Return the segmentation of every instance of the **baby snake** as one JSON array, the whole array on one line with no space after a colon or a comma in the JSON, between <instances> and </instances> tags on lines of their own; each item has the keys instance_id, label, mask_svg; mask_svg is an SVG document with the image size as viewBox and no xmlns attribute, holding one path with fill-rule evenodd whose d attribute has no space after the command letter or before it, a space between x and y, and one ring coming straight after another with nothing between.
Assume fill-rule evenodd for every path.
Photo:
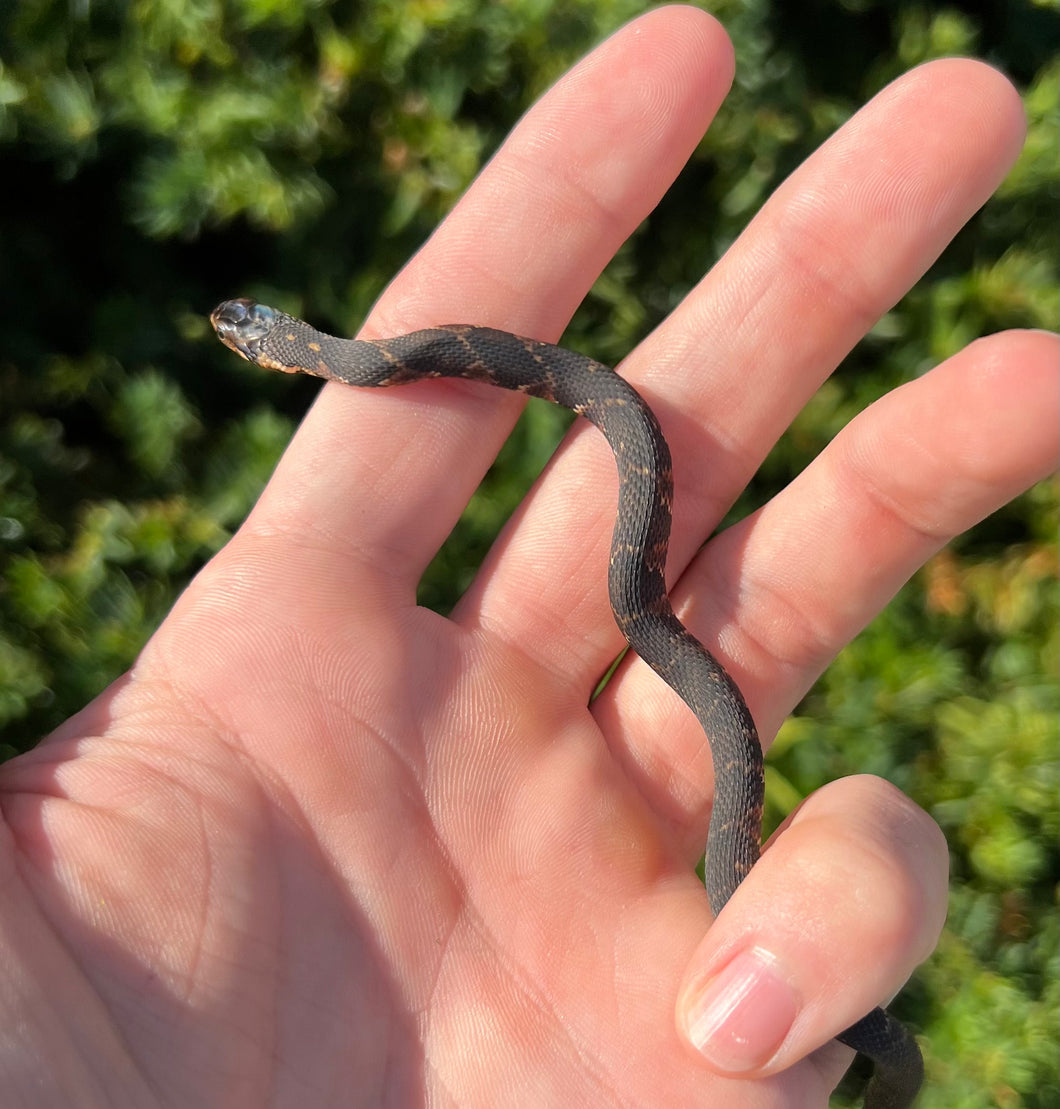
<instances>
[{"instance_id":1,"label":"baby snake","mask_svg":"<svg viewBox=\"0 0 1060 1109\"><path fill-rule=\"evenodd\" d=\"M601 430L614 453L619 473L619 502L610 556L609 593L615 620L632 649L683 699L696 715L708 739L714 767L715 793L706 846L705 883L712 911L717 915L759 856L764 785L761 747L755 725L738 688L718 661L678 620L669 603L664 574L672 518L673 478L670 451L654 414L636 391L612 369L586 356L546 343L487 328L461 325L439 326L386 340L348 340L325 335L299 319L246 298L224 301L210 316L221 342L257 366L287 372L302 372L355 386L382 387L441 377L464 378L548 400L582 415ZM922 1055L909 1032L879 1007L836 1038L875 1061L875 1070L866 1093L865 1109L905 1109L915 1098L923 1077Z\"/></svg>"}]
</instances>

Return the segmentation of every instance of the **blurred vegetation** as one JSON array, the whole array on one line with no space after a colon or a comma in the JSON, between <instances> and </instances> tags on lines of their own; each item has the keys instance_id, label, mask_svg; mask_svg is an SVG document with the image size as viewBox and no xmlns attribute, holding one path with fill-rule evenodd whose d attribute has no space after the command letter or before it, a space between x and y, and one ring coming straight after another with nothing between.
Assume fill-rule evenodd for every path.
<instances>
[{"instance_id":1,"label":"blurred vegetation","mask_svg":"<svg viewBox=\"0 0 1060 1109\"><path fill-rule=\"evenodd\" d=\"M391 275L435 226L526 107L585 50L644 6L631 0L363 0L134 0L130 3L26 2L0 4L0 259L0 397L0 724L6 753L24 749L125 669L191 575L222 545L247 512L315 389L308 381L260 376L214 343L204 316L217 301L238 292L277 302L341 333L352 333ZM1037 486L940 554L831 668L782 731L768 766L771 821L824 780L861 769L887 775L933 813L950 838L953 876L950 923L938 951L895 1005L921 1035L929 1061L923 1109L1057 1105L1058 663L1057 482ZM810 460L857 410L989 330L1057 326L1058 0L932 4L875 0L720 0L707 6L727 25L738 51L737 83L717 122L666 199L619 254L576 316L565 341L613 363L680 300L785 175L884 83L923 59L972 52L1002 67L1021 87L1031 127L1024 155L1004 185L911 294L886 316L801 415L733 511L733 519L761 503ZM563 414L532 405L423 584L423 602L444 611L467 584L482 553L562 433Z\"/></svg>"}]
</instances>

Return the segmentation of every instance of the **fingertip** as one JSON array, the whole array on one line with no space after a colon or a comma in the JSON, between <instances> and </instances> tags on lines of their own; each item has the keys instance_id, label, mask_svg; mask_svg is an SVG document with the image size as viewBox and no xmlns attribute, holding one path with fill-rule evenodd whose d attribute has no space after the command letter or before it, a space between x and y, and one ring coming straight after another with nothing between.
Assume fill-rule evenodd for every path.
<instances>
[{"instance_id":1,"label":"fingertip","mask_svg":"<svg viewBox=\"0 0 1060 1109\"><path fill-rule=\"evenodd\" d=\"M1012 160L1017 156L1026 132L1026 116L1019 90L1003 71L987 62L971 57L949 57L926 61L896 80L895 85L909 81L917 84L926 83L932 96L947 95L966 112L974 116L984 131L995 131L1009 138Z\"/></svg>"},{"instance_id":2,"label":"fingertip","mask_svg":"<svg viewBox=\"0 0 1060 1109\"><path fill-rule=\"evenodd\" d=\"M1057 373L1058 337L1045 331L1012 330L978 338L923 378L925 394L931 392L930 408L946 418L947 438L939 441L949 444L948 456L940 460L940 469L966 474L984 490L983 505L975 510L981 517L1056 470L1060 419L1060 377ZM930 424L925 420L922 433L925 442L930 442Z\"/></svg>"},{"instance_id":3,"label":"fingertip","mask_svg":"<svg viewBox=\"0 0 1060 1109\"><path fill-rule=\"evenodd\" d=\"M1003 388L1010 389L1013 379L1027 379L1028 387L1036 389L1045 388L1040 400L1060 400L1060 377L1057 373L1058 355L1060 351L1060 335L1043 329L1023 328L1007 330L979 337L971 341L963 352L981 380L999 380Z\"/></svg>"},{"instance_id":4,"label":"fingertip","mask_svg":"<svg viewBox=\"0 0 1060 1109\"><path fill-rule=\"evenodd\" d=\"M685 4L663 4L636 17L624 26L635 32L658 22L687 40L692 36L699 36L702 42L714 48L723 48L735 64L735 55L730 36L719 19L701 7Z\"/></svg>"},{"instance_id":5,"label":"fingertip","mask_svg":"<svg viewBox=\"0 0 1060 1109\"><path fill-rule=\"evenodd\" d=\"M667 19L672 32L681 40L695 43L701 52L701 58L709 58L711 71L719 84L727 91L735 76L736 62L735 48L725 27L717 18L704 9L687 5L668 5L647 13L642 18L647 19L657 15Z\"/></svg>"}]
</instances>

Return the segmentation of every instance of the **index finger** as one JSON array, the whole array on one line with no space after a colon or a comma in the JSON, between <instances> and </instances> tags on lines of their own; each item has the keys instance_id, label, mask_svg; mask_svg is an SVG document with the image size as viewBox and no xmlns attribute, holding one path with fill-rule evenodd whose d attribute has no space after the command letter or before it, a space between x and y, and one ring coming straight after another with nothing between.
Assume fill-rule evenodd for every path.
<instances>
[{"instance_id":1,"label":"index finger","mask_svg":"<svg viewBox=\"0 0 1060 1109\"><path fill-rule=\"evenodd\" d=\"M554 341L610 257L672 183L727 91L733 71L732 49L723 30L710 16L691 8L666 8L646 14L607 40L564 78L529 112L446 221L384 294L365 327L366 337L391 336L442 323L473 323ZM522 400L486 386L446 382L424 382L396 392L328 389L308 416L246 528L314 538L313 546L359 562L366 588L382 574L411 597L423 569L447 535L515 421Z\"/></svg>"}]
</instances>

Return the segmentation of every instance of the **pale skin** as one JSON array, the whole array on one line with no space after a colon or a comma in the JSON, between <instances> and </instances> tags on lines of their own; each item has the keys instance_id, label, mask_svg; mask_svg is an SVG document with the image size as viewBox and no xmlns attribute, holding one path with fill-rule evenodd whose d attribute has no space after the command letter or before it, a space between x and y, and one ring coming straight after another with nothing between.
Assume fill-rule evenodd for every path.
<instances>
[{"instance_id":1,"label":"pale skin","mask_svg":"<svg viewBox=\"0 0 1060 1109\"><path fill-rule=\"evenodd\" d=\"M374 393L326 386L243 530L196 579L131 671L35 750L1 769L3 896L0 911L0 1079L8 1106L685 1106L822 1106L851 1057L830 1038L897 990L934 946L945 914L946 846L931 819L890 785L864 776L837 782L805 801L715 923L693 872L709 820L712 769L703 734L674 696L634 658L589 709L589 693L621 646L604 588L615 497L614 461L595 429L577 426L494 548L451 620L414 607L416 583L509 431L521 401L485 386L440 381ZM677 506L669 573L678 610L741 684L766 743L819 672L935 550L1056 467L1058 415L1055 336L1012 332L983 339L862 413L778 498L695 553L778 435L864 331L909 288L1002 179L1019 151L1024 127L1017 95L1001 75L974 61L945 61L914 71L880 94L797 172L679 308L622 365L657 410L676 458ZM554 341L610 256L665 192L724 98L734 63L724 31L703 12L673 7L649 13L604 44L536 105L435 236L395 280L365 325L365 336L394 335L444 322L478 323ZM756 949L771 969L702 1055L690 1046L688 1014L705 982Z\"/></svg>"}]
</instances>

